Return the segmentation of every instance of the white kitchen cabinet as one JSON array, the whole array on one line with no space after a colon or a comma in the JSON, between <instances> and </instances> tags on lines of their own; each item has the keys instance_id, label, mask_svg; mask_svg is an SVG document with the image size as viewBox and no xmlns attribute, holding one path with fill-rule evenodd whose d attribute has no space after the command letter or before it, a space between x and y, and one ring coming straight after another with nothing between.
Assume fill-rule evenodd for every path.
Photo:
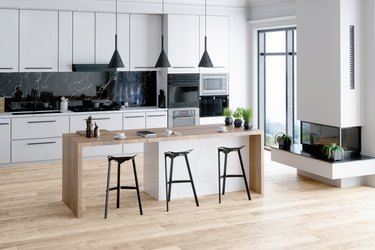
<instances>
[{"instance_id":1,"label":"white kitchen cabinet","mask_svg":"<svg viewBox=\"0 0 375 250\"><path fill-rule=\"evenodd\" d=\"M75 12L73 14L73 64L95 64L95 13Z\"/></svg>"},{"instance_id":2,"label":"white kitchen cabinet","mask_svg":"<svg viewBox=\"0 0 375 250\"><path fill-rule=\"evenodd\" d=\"M71 12L60 11L59 14L59 72L71 72L72 70L72 66L73 58L72 60L73 34L73 27L72 29L73 16L72 18L73 13Z\"/></svg>"},{"instance_id":3,"label":"white kitchen cabinet","mask_svg":"<svg viewBox=\"0 0 375 250\"><path fill-rule=\"evenodd\" d=\"M332 1L316 0L312 1L306 0L297 1L297 33L298 49L297 72L297 119L310 122L338 127L350 127L363 125L361 89L361 63L362 59L360 49L362 43L361 39L363 30L361 16L362 1L352 0L342 0ZM352 24L354 28L354 66L353 70L354 90L350 85L350 64L350 40L349 29Z\"/></svg>"},{"instance_id":4,"label":"white kitchen cabinet","mask_svg":"<svg viewBox=\"0 0 375 250\"><path fill-rule=\"evenodd\" d=\"M108 64L113 54L115 47L116 20L115 14L107 13L96 13L96 53L95 52L96 59L96 63L101 64ZM118 71L128 71L130 58L129 51L129 42L130 44L129 35L129 14L118 14L117 35L118 33L118 50L125 66L125 68L119 68Z\"/></svg>"},{"instance_id":5,"label":"white kitchen cabinet","mask_svg":"<svg viewBox=\"0 0 375 250\"><path fill-rule=\"evenodd\" d=\"M128 113L124 113L124 119L123 128L126 134L126 130L136 129L143 130L146 128L146 116L145 112L126 112ZM124 154L140 153L143 152L143 143L140 143L136 144L124 144L123 146L123 150Z\"/></svg>"},{"instance_id":6,"label":"white kitchen cabinet","mask_svg":"<svg viewBox=\"0 0 375 250\"><path fill-rule=\"evenodd\" d=\"M1 36L0 43L0 72L18 72L18 29L19 23L18 14L18 10L4 9L0 9L0 38Z\"/></svg>"},{"instance_id":7,"label":"white kitchen cabinet","mask_svg":"<svg viewBox=\"0 0 375 250\"><path fill-rule=\"evenodd\" d=\"M9 119L0 119L0 136L1 140L0 147L0 164L9 163L10 163L10 149L11 145L10 142L11 138L10 134L11 128L11 120Z\"/></svg>"},{"instance_id":8,"label":"white kitchen cabinet","mask_svg":"<svg viewBox=\"0 0 375 250\"><path fill-rule=\"evenodd\" d=\"M35 72L54 71L58 71L58 11L25 10L20 10L20 21L19 34L20 43L19 47L20 59L20 67L19 71L24 72Z\"/></svg>"},{"instance_id":9,"label":"white kitchen cabinet","mask_svg":"<svg viewBox=\"0 0 375 250\"><path fill-rule=\"evenodd\" d=\"M143 71L156 70L154 67L161 51L161 15L131 14L130 19L130 69L134 71Z\"/></svg>"},{"instance_id":10,"label":"white kitchen cabinet","mask_svg":"<svg viewBox=\"0 0 375 250\"><path fill-rule=\"evenodd\" d=\"M209 54L214 67L212 68L200 68L200 72L207 72L228 71L229 67L229 17L223 16L207 16L207 50ZM205 24L205 17L200 15L200 54L199 61L204 51Z\"/></svg>"},{"instance_id":11,"label":"white kitchen cabinet","mask_svg":"<svg viewBox=\"0 0 375 250\"><path fill-rule=\"evenodd\" d=\"M171 68L168 68L168 72L199 72L198 66L200 58L200 52L199 48L200 44L200 27L199 25L200 21L198 15L182 15L170 14L166 16L164 21L167 28L165 36L165 47L169 60L171 64Z\"/></svg>"},{"instance_id":12,"label":"white kitchen cabinet","mask_svg":"<svg viewBox=\"0 0 375 250\"><path fill-rule=\"evenodd\" d=\"M112 114L107 114L103 113L105 114L75 115L70 116L70 133L74 133L77 131L81 131L86 129L86 119L91 115L93 122L96 122L100 130L102 129L111 130L122 130L123 125L122 124L122 113ZM96 156L116 154L122 154L122 145L112 145L108 146L88 147L83 149L83 154L85 157L92 156Z\"/></svg>"},{"instance_id":13,"label":"white kitchen cabinet","mask_svg":"<svg viewBox=\"0 0 375 250\"><path fill-rule=\"evenodd\" d=\"M19 140L12 140L12 162L15 163L34 161L54 160L61 159L62 155L62 137L56 138L35 139Z\"/></svg>"},{"instance_id":14,"label":"white kitchen cabinet","mask_svg":"<svg viewBox=\"0 0 375 250\"><path fill-rule=\"evenodd\" d=\"M30 117L12 118L12 140L27 139L42 138L61 137L63 133L69 133L69 117L65 116L41 116L39 117Z\"/></svg>"},{"instance_id":15,"label":"white kitchen cabinet","mask_svg":"<svg viewBox=\"0 0 375 250\"><path fill-rule=\"evenodd\" d=\"M157 111L153 112L146 112L146 127L147 129L154 128L160 128L167 127L167 111Z\"/></svg>"}]
</instances>

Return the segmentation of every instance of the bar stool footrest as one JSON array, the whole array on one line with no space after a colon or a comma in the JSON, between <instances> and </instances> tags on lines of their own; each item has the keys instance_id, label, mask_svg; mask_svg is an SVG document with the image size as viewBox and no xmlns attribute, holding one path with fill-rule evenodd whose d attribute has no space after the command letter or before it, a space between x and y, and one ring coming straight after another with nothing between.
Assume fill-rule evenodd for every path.
<instances>
[{"instance_id":1,"label":"bar stool footrest","mask_svg":"<svg viewBox=\"0 0 375 250\"><path fill-rule=\"evenodd\" d=\"M230 177L244 177L244 175L224 175L219 178Z\"/></svg>"}]
</instances>

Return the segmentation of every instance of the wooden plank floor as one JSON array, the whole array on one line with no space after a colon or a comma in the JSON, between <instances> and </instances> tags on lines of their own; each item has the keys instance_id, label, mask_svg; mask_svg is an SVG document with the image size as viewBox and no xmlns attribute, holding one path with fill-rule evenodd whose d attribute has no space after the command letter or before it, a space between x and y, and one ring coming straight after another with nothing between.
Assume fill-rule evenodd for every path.
<instances>
[{"instance_id":1,"label":"wooden plank floor","mask_svg":"<svg viewBox=\"0 0 375 250\"><path fill-rule=\"evenodd\" d=\"M375 249L375 189L366 187L339 189L304 178L298 177L293 169L269 161L269 152L266 152L265 185L265 197L252 194L253 201L247 201L245 192L228 193L223 198L222 204L218 204L217 195L199 197L200 207L195 207L193 199L172 200L169 213L165 212L165 203L156 201L142 192L144 215L139 215L135 192L123 190L121 208L115 209L115 193L111 192L109 216L108 220L103 220L103 212L105 195L106 159L84 161L84 218L76 219L61 200L61 163L4 167L0 169L0 249L164 249L168 250L187 249ZM142 174L141 161L138 156L139 173Z\"/></svg>"}]
</instances>

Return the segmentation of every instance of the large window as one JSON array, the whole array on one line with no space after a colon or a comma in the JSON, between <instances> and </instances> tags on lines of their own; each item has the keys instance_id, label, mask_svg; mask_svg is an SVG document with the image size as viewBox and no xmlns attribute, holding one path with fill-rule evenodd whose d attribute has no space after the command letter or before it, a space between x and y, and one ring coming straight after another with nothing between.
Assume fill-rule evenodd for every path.
<instances>
[{"instance_id":1,"label":"large window","mask_svg":"<svg viewBox=\"0 0 375 250\"><path fill-rule=\"evenodd\" d=\"M292 136L295 143L299 143L300 125L295 116L296 112L296 59L296 28L284 28L282 29L271 29L258 31L258 56L259 114L259 127L265 131L265 145L270 146L274 145L273 136L279 132L285 132Z\"/></svg>"}]
</instances>

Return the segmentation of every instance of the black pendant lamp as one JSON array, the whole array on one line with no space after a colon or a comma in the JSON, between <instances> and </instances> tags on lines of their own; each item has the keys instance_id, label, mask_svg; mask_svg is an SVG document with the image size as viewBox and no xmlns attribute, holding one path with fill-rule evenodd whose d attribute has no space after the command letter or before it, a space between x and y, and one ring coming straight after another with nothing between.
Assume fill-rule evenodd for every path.
<instances>
[{"instance_id":1,"label":"black pendant lamp","mask_svg":"<svg viewBox=\"0 0 375 250\"><path fill-rule=\"evenodd\" d=\"M198 67L204 67L208 68L209 67L213 67L213 65L209 55L207 51L207 32L206 34L207 28L207 0L205 0L205 30L204 47L204 52L199 63Z\"/></svg>"},{"instance_id":2,"label":"black pendant lamp","mask_svg":"<svg viewBox=\"0 0 375 250\"><path fill-rule=\"evenodd\" d=\"M164 50L164 31L163 27L164 9L164 0L162 0L162 28L161 45L161 52L155 66L155 68L164 67L162 68L171 67L170 63L166 54Z\"/></svg>"},{"instance_id":3,"label":"black pendant lamp","mask_svg":"<svg viewBox=\"0 0 375 250\"><path fill-rule=\"evenodd\" d=\"M111 68L123 68L125 67L120 55L117 48L117 0L116 1L116 25L115 42L115 50L109 63L108 67Z\"/></svg>"}]
</instances>

